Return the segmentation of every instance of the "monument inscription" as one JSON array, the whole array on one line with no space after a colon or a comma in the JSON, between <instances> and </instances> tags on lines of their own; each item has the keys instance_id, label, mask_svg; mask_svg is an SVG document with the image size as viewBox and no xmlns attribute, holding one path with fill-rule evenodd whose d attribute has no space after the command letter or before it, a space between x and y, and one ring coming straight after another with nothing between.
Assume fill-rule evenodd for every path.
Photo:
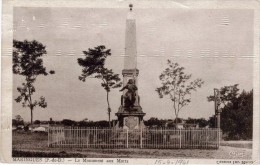
<instances>
[{"instance_id":1,"label":"monument inscription","mask_svg":"<svg viewBox=\"0 0 260 165\"><path fill-rule=\"evenodd\" d=\"M125 117L124 120L124 124L127 128L132 129L138 129L139 127L139 118L137 117L131 116L127 116L129 117Z\"/></svg>"}]
</instances>

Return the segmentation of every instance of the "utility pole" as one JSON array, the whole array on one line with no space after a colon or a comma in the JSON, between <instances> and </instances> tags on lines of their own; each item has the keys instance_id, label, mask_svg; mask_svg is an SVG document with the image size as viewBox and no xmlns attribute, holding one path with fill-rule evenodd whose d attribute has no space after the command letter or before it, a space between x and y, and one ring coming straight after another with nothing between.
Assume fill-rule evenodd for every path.
<instances>
[{"instance_id":1,"label":"utility pole","mask_svg":"<svg viewBox=\"0 0 260 165\"><path fill-rule=\"evenodd\" d=\"M221 139L221 133L220 128L221 130L220 125L220 119L221 115L220 117L221 110L219 109L220 101L220 94L219 89L214 88L215 105L215 117L216 127L218 131L218 146L219 146Z\"/></svg>"},{"instance_id":2,"label":"utility pole","mask_svg":"<svg viewBox=\"0 0 260 165\"><path fill-rule=\"evenodd\" d=\"M216 128L220 128L220 111L219 107L220 103L220 94L218 89L214 88L214 92L215 102L215 122Z\"/></svg>"}]
</instances>

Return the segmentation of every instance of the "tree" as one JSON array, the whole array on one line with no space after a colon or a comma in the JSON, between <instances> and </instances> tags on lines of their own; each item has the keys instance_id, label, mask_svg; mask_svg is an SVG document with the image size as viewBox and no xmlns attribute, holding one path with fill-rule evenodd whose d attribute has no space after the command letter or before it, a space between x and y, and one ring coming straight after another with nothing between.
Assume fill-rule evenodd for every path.
<instances>
[{"instance_id":1,"label":"tree","mask_svg":"<svg viewBox=\"0 0 260 165\"><path fill-rule=\"evenodd\" d=\"M173 104L174 113L177 120L180 110L191 102L191 98L190 96L192 91L196 91L196 89L201 87L204 82L200 79L197 79L193 81L190 81L191 77L191 74L185 74L184 71L184 67L182 67L177 63L173 63L172 61L168 60L168 68L167 68L163 71L159 77L161 81L162 86L157 88L156 90L158 93L160 98L162 98L165 96L169 96L170 100L174 103ZM178 124L176 119L176 125Z\"/></svg>"},{"instance_id":2,"label":"tree","mask_svg":"<svg viewBox=\"0 0 260 165\"><path fill-rule=\"evenodd\" d=\"M181 118L176 118L172 121L176 124L177 123L182 123L183 119Z\"/></svg>"},{"instance_id":3,"label":"tree","mask_svg":"<svg viewBox=\"0 0 260 165\"><path fill-rule=\"evenodd\" d=\"M98 46L93 49L88 49L88 51L83 51L85 58L78 58L78 64L83 67L81 76L79 76L79 80L85 82L87 77L88 78L96 78L101 80L101 86L105 89L106 93L107 103L108 107L109 127L111 127L110 119L110 115L111 111L109 100L109 93L111 90L111 88L117 88L122 86L121 79L119 78L119 74L115 74L112 69L109 69L105 67L105 62L107 57L111 55L110 51L112 50L106 48L104 45L100 45L102 46Z\"/></svg>"},{"instance_id":4,"label":"tree","mask_svg":"<svg viewBox=\"0 0 260 165\"><path fill-rule=\"evenodd\" d=\"M216 126L216 116L214 115L210 117L209 118L208 123L210 128L215 128Z\"/></svg>"},{"instance_id":5,"label":"tree","mask_svg":"<svg viewBox=\"0 0 260 165\"><path fill-rule=\"evenodd\" d=\"M74 126L76 123L77 122L69 119L64 119L61 121L61 125L62 124L65 126Z\"/></svg>"},{"instance_id":6,"label":"tree","mask_svg":"<svg viewBox=\"0 0 260 165\"><path fill-rule=\"evenodd\" d=\"M35 119L34 124L41 124L41 121L40 120L36 120Z\"/></svg>"},{"instance_id":7,"label":"tree","mask_svg":"<svg viewBox=\"0 0 260 165\"><path fill-rule=\"evenodd\" d=\"M102 128L106 127L110 127L109 124L110 123L104 120L99 121L95 122L95 127L104 127Z\"/></svg>"},{"instance_id":8,"label":"tree","mask_svg":"<svg viewBox=\"0 0 260 165\"><path fill-rule=\"evenodd\" d=\"M145 126L150 127L164 127L166 124L166 120L162 119L154 118L156 117L152 117L149 119L144 121Z\"/></svg>"},{"instance_id":9,"label":"tree","mask_svg":"<svg viewBox=\"0 0 260 165\"><path fill-rule=\"evenodd\" d=\"M238 88L238 84L237 84L229 86L225 86L220 89L220 103L222 108L221 109L221 128L224 134L226 134L228 139L237 140L241 139L246 140L252 139L253 117L253 90L249 91L250 92L243 91L240 93L238 93L239 89ZM212 96L208 96L208 101L214 101L216 97Z\"/></svg>"},{"instance_id":10,"label":"tree","mask_svg":"<svg viewBox=\"0 0 260 165\"><path fill-rule=\"evenodd\" d=\"M14 100L18 103L20 103L21 102L23 107L29 107L29 108L31 112L31 125L33 122L33 111L36 106L38 106L42 108L46 108L47 106L47 102L45 101L45 97L41 96L38 100L33 100L33 95L36 91L34 84L38 76L41 75L47 76L50 72L50 74L54 74L55 72L51 70L48 74L45 67L43 65L43 61L41 57L47 53L43 44L39 42L34 40L32 41L26 41L28 40L21 41L13 40L13 73L19 75L24 76L25 78L25 82L19 87L17 87L17 91L18 91L20 95Z\"/></svg>"},{"instance_id":11,"label":"tree","mask_svg":"<svg viewBox=\"0 0 260 165\"><path fill-rule=\"evenodd\" d=\"M23 117L22 119L21 115L16 115L15 118L17 121L23 121Z\"/></svg>"},{"instance_id":12,"label":"tree","mask_svg":"<svg viewBox=\"0 0 260 165\"><path fill-rule=\"evenodd\" d=\"M209 124L207 120L203 118L196 119L190 118L189 117L186 121L187 124L198 124L201 129L202 126L202 128L207 126Z\"/></svg>"},{"instance_id":13,"label":"tree","mask_svg":"<svg viewBox=\"0 0 260 165\"><path fill-rule=\"evenodd\" d=\"M228 106L233 103L232 102L236 100L239 94L238 91L239 91L238 86L238 84L233 85L227 86L222 87L219 91L220 97L219 95L220 100L219 104L222 104L224 106ZM208 96L208 101L214 101L218 98L215 98L215 96Z\"/></svg>"},{"instance_id":14,"label":"tree","mask_svg":"<svg viewBox=\"0 0 260 165\"><path fill-rule=\"evenodd\" d=\"M20 125L24 125L24 121L22 117L20 116L22 115L17 115L16 114L15 119L12 120L12 125L16 126Z\"/></svg>"}]
</instances>

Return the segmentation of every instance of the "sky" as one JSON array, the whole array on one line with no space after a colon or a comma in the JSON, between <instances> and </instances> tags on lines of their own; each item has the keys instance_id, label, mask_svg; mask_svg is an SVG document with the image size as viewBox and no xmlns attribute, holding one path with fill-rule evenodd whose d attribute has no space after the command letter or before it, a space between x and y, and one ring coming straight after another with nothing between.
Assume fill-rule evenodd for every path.
<instances>
[{"instance_id":1,"label":"sky","mask_svg":"<svg viewBox=\"0 0 260 165\"><path fill-rule=\"evenodd\" d=\"M160 84L159 75L167 66L167 58L185 67L185 73L192 74L192 79L201 78L204 82L203 86L191 95L191 103L180 111L179 118L208 118L214 114L214 103L206 101L208 96L213 94L213 88L220 88L227 85L239 84L240 91L244 90L248 91L253 88L253 11L241 9L172 9L149 8L145 9L136 7L133 11L136 19L137 51L137 68L139 69L138 86L143 112L146 113L145 120L154 117L161 119L174 119L174 112L171 101L166 98L160 99L155 90ZM56 74L47 76L39 76L36 82L36 92L32 98L37 99L41 96L45 96L48 103L47 109L38 108L34 109L34 120L55 120L70 119L78 121L87 118L94 121L108 119L106 99L106 91L100 86L101 81L96 79L88 79L85 83L78 80L82 69L77 63L77 59L84 57L82 51L100 45L104 45L111 50L112 55L107 58L106 66L112 69L123 78L121 74L124 66L126 18L129 10L127 5L126 8L30 8L21 7L14 9L14 40L37 40L46 46L47 54L43 59L46 70L55 70ZM120 105L120 97L122 93L117 89L110 91L110 102L112 110L112 119L116 119L115 115ZM20 114L26 122L30 120L30 111L13 100L13 116ZM21 76L13 75L13 99L19 95L16 89L25 79Z\"/></svg>"}]
</instances>

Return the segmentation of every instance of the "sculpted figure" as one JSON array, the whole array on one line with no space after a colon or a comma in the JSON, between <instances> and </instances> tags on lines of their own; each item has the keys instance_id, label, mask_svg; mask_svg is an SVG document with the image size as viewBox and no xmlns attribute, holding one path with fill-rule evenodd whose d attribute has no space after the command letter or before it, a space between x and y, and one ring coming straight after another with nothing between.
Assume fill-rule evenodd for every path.
<instances>
[{"instance_id":1,"label":"sculpted figure","mask_svg":"<svg viewBox=\"0 0 260 165\"><path fill-rule=\"evenodd\" d=\"M127 89L127 91L124 96L125 103L125 107L132 109L133 109L136 98L135 95L136 97L136 90L138 89L136 85L135 85L133 80L131 79L129 79L128 84L127 82L126 86L125 86L119 91L124 91L122 90Z\"/></svg>"}]
</instances>

